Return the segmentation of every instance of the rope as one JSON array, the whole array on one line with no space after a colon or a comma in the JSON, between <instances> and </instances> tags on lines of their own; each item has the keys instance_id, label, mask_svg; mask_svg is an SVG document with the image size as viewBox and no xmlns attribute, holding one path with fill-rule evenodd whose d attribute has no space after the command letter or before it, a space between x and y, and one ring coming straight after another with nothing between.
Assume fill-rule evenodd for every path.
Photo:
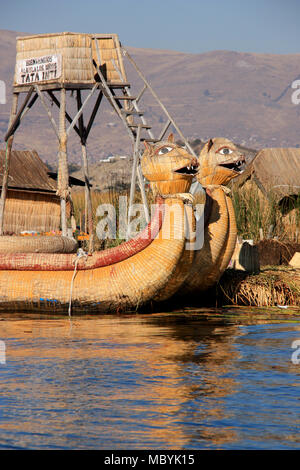
<instances>
[{"instance_id":1,"label":"rope","mask_svg":"<svg viewBox=\"0 0 300 470\"><path fill-rule=\"evenodd\" d=\"M77 271L77 265L80 259L84 257L87 258L88 254L81 248L79 248L76 256L74 270L71 282L70 291L70 296L68 312L69 317L71 317L71 309L72 297L74 281Z\"/></svg>"},{"instance_id":2,"label":"rope","mask_svg":"<svg viewBox=\"0 0 300 470\"><path fill-rule=\"evenodd\" d=\"M212 184L208 184L210 185L206 185L205 188L212 190L217 189L222 189L225 194L229 194L231 193L231 189L226 186L222 185Z\"/></svg>"}]
</instances>

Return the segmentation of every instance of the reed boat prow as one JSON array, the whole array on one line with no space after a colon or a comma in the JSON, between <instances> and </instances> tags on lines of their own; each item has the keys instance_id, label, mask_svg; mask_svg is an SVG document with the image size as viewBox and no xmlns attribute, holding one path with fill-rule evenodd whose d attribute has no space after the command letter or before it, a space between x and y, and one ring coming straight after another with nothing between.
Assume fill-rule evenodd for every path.
<instances>
[{"instance_id":1,"label":"reed boat prow","mask_svg":"<svg viewBox=\"0 0 300 470\"><path fill-rule=\"evenodd\" d=\"M227 186L229 182L243 172L245 164L245 157L237 148L234 143L225 138L215 138L209 140L202 149L199 156L199 170L196 176L198 181L206 191L206 202L210 201L210 208L204 230L204 240L202 249L197 251L190 272L179 293L180 295L197 294L208 289L219 280L229 263L235 248L237 237L237 229L234 210L229 190Z\"/></svg>"}]
</instances>

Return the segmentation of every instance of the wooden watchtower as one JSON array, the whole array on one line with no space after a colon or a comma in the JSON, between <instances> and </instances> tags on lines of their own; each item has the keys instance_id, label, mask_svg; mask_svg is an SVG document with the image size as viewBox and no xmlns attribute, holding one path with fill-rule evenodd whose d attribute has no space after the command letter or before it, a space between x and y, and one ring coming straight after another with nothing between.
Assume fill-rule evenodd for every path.
<instances>
[{"instance_id":1,"label":"wooden watchtower","mask_svg":"<svg viewBox=\"0 0 300 470\"><path fill-rule=\"evenodd\" d=\"M143 140L154 142L162 140L171 124L191 153L195 154L175 122L146 79L128 52L121 44L116 34L85 34L64 32L57 34L42 34L17 38L16 62L13 89L13 99L8 130L5 136L6 149L0 205L0 234L3 234L3 220L9 172L10 159L14 135L22 120L38 99L41 101L58 141L58 187L57 192L61 201L61 219L62 235L67 236L66 204L69 194L69 183L67 149L67 139L73 129L79 137L82 150L82 161L84 170L87 218L90 237L90 250L93 249L93 227L87 152L86 147L88 137L103 98L107 100L124 124L133 145L133 161L129 208L132 204L137 180L140 188L145 209L146 221L149 217L143 179L139 164L141 153L140 145ZM140 104L146 90L150 91L151 95L159 105L167 119L157 137L153 135L151 124L147 122ZM142 88L137 94L131 95L131 87L127 80L124 59L129 62L144 84ZM71 90L76 94L77 112L73 117L68 113L66 91ZM56 122L46 97L50 99L59 109L59 122ZM82 113L93 96L95 97L92 111L87 120ZM82 90L89 90L86 99L82 99ZM22 104L18 104L21 93L25 96Z\"/></svg>"}]
</instances>

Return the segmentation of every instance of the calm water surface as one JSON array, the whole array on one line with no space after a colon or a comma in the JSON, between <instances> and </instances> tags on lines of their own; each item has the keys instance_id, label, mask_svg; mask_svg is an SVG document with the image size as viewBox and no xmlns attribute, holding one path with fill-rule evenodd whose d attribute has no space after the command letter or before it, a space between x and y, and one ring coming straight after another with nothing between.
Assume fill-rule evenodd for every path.
<instances>
[{"instance_id":1,"label":"calm water surface","mask_svg":"<svg viewBox=\"0 0 300 470\"><path fill-rule=\"evenodd\" d=\"M88 317L74 317L71 322L67 318L57 317L0 316L1 357L0 369L0 448L5 449L266 449L294 449L300 447L300 391L299 387L300 365L292 363L292 342L300 339L300 318L295 312L233 309L229 310L188 310L164 314Z\"/></svg>"}]
</instances>

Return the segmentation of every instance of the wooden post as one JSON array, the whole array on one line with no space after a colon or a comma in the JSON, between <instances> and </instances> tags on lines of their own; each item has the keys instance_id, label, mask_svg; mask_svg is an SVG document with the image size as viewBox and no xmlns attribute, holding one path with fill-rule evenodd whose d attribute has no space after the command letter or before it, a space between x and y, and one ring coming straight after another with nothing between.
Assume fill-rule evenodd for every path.
<instances>
[{"instance_id":1,"label":"wooden post","mask_svg":"<svg viewBox=\"0 0 300 470\"><path fill-rule=\"evenodd\" d=\"M40 98L42 104L45 110L52 125L58 139L59 140L60 140L60 136L59 131L57 128L56 122L55 121L47 104L41 91L38 86L39 85L34 85L36 92ZM65 124L64 125L65 127Z\"/></svg>"},{"instance_id":2,"label":"wooden post","mask_svg":"<svg viewBox=\"0 0 300 470\"><path fill-rule=\"evenodd\" d=\"M92 203L90 187L89 179L88 164L86 144L82 144L81 149L82 147L82 157L84 173L85 185L85 196L86 218L86 224L89 235L89 253L93 252L94 248L94 231Z\"/></svg>"},{"instance_id":3,"label":"wooden post","mask_svg":"<svg viewBox=\"0 0 300 470\"><path fill-rule=\"evenodd\" d=\"M4 225L4 212L7 192L9 172L11 155L12 145L13 143L14 133L8 137L6 144L6 150L4 166L2 185L1 197L0 202L0 235L3 235ZM12 108L11 110L9 128L12 123L17 115L18 99L18 93L14 93L13 96Z\"/></svg>"},{"instance_id":4,"label":"wooden post","mask_svg":"<svg viewBox=\"0 0 300 470\"><path fill-rule=\"evenodd\" d=\"M85 227L89 234L89 253L92 253L94 249L94 230L93 215L91 194L90 187L89 177L88 162L86 144L86 130L84 126L83 115L81 114L78 119L79 124L79 128L81 139L82 159L85 184ZM77 94L77 102L78 110L82 108L81 92L78 89Z\"/></svg>"},{"instance_id":5,"label":"wooden post","mask_svg":"<svg viewBox=\"0 0 300 470\"><path fill-rule=\"evenodd\" d=\"M68 172L67 149L67 144L66 121L66 89L62 87L60 95L61 99L60 103L59 124L59 149L58 176L58 186L57 193L60 197L61 203L61 221L62 235L67 237L67 224L66 203L69 193L69 177Z\"/></svg>"},{"instance_id":6,"label":"wooden post","mask_svg":"<svg viewBox=\"0 0 300 470\"><path fill-rule=\"evenodd\" d=\"M130 222L135 192L136 184L136 179L138 176L138 181L141 193L145 216L146 222L149 223L150 221L147 198L144 185L143 177L140 166L139 162L140 158L139 146L140 142L141 130L142 125L140 123L138 126L134 148L133 159L132 173L131 177L130 196L129 203L128 216L127 239L129 239L131 234L130 231Z\"/></svg>"}]
</instances>

